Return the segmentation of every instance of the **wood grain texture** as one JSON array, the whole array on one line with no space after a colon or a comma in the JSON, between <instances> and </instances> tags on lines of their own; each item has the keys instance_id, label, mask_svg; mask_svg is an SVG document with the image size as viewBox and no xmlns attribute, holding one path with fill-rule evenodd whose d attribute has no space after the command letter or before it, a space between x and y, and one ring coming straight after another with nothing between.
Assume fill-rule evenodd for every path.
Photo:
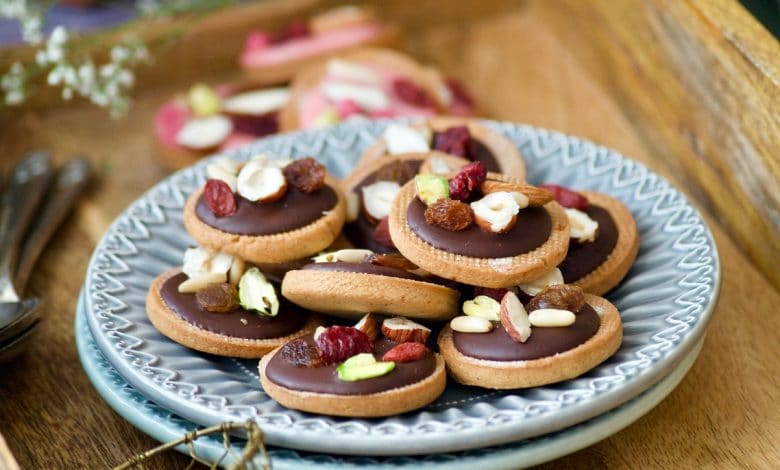
<instances>
[{"instance_id":1,"label":"wood grain texture","mask_svg":"<svg viewBox=\"0 0 780 470\"><path fill-rule=\"evenodd\" d=\"M638 68L618 68L602 74L590 61L586 48L575 47L536 3L526 3L510 8L506 2L488 2L480 14L465 22L453 18L416 20L406 39L419 58L437 62L470 85L489 116L534 124L585 137L636 158L671 179L701 207L708 207L705 216L713 230L724 268L721 297L700 358L678 388L655 409L624 430L595 445L551 463L541 468L772 468L780 459L780 348L776 337L780 327L780 295L726 233L727 212L709 202L704 191L697 191L684 169L710 165L693 152L680 152L678 164L659 157L658 139L676 136L680 128L696 124L697 138L713 146L709 128L667 102L655 121L636 117L644 113L629 95L649 93L649 78L617 94L614 88L636 82L611 74L639 74ZM189 86L189 76L165 85L141 87L131 114L121 121L108 120L104 111L87 107L42 109L0 118L0 167L7 169L23 152L43 145L52 148L57 163L76 153L87 153L97 170L97 181L44 253L31 278L30 292L46 298L45 323L23 356L0 370L0 423L8 445L22 468L106 468L156 444L121 418L94 392L78 361L73 336L73 319L76 299L92 249L115 216L166 173L154 157L150 126L155 109L178 88ZM150 468L182 468L189 460L175 453L154 461ZM388 2L388 11L399 17L413 16L414 2Z\"/></svg>"},{"instance_id":2,"label":"wood grain texture","mask_svg":"<svg viewBox=\"0 0 780 470\"><path fill-rule=\"evenodd\" d=\"M554 31L562 46L569 50L586 71L621 107L652 156L655 164L684 180L684 189L695 197L712 216L717 214L727 231L776 287L780 286L780 270L775 266L780 254L780 100L780 44L734 0L654 0L639 2L601 0L586 2L564 0L560 2L534 2L535 15Z\"/></svg>"}]
</instances>

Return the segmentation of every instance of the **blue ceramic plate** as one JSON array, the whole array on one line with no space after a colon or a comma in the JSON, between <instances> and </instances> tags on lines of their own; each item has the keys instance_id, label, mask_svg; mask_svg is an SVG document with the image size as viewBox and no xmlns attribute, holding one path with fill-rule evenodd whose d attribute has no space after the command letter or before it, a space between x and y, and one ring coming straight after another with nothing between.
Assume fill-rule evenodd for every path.
<instances>
[{"instance_id":1,"label":"blue ceramic plate","mask_svg":"<svg viewBox=\"0 0 780 470\"><path fill-rule=\"evenodd\" d=\"M215 357L184 348L159 334L147 319L144 303L148 287L157 274L181 263L182 252L192 243L182 226L182 208L187 196L205 181L205 161L178 172L150 189L114 221L94 252L85 281L85 301L88 324L106 358L131 385L156 403L197 424L209 425L232 420L256 419L271 444L310 451L364 455L410 455L465 450L501 444L553 432L584 421L623 404L666 376L702 338L714 307L720 282L719 262L712 235L696 210L666 181L643 166L612 151L580 139L525 126L484 121L518 145L527 163L529 182L551 182L608 193L624 202L636 218L641 239L638 259L624 282L607 296L620 310L624 325L624 341L619 351L609 360L578 379L534 389L499 392L450 384L439 400L418 411L385 419L341 419L283 409L266 395L257 381L256 362ZM282 157L310 155L322 160L336 176L342 177L352 169L362 151L380 135L388 122L364 122L267 138L231 154L241 160L260 152Z\"/></svg>"},{"instance_id":2,"label":"blue ceramic plate","mask_svg":"<svg viewBox=\"0 0 780 470\"><path fill-rule=\"evenodd\" d=\"M268 450L274 470L295 469L339 469L370 466L377 469L417 469L468 470L476 468L515 469L539 464L579 450L603 439L629 425L655 406L675 388L695 362L703 342L703 338L669 375L634 399L598 417L559 432L510 444L456 453L436 454L420 457L362 457L315 454L268 446ZM75 333L80 358L84 368L96 389L115 411L144 432L162 442L176 440L186 433L196 431L200 427L153 403L124 380L108 361L97 346L86 322L82 298L77 309ZM195 441L196 454L210 462L217 462L225 452L222 439L213 436ZM234 438L231 452L223 462L229 466L241 452L244 442ZM181 447L180 452L189 453L189 449Z\"/></svg>"}]
</instances>

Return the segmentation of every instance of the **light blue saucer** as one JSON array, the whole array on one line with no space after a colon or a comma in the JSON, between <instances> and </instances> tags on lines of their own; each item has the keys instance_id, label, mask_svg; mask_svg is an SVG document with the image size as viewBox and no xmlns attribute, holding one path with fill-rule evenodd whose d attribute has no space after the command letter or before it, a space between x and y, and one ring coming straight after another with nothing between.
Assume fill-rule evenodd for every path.
<instances>
[{"instance_id":1,"label":"light blue saucer","mask_svg":"<svg viewBox=\"0 0 780 470\"><path fill-rule=\"evenodd\" d=\"M295 469L338 469L368 466L381 469L416 469L420 468L450 470L482 468L499 469L513 469L540 464L579 450L595 443L621 430L652 409L677 386L695 362L703 343L703 338L668 376L632 400L598 417L558 432L509 444L454 453L444 453L418 457L369 457L316 454L268 446L274 470ZM161 442L174 440L201 427L153 403L124 380L104 356L96 344L85 319L83 296L79 295L74 333L83 367L98 392L114 410L142 431ZM210 462L218 461L225 451L221 439L211 436L197 441L195 445L198 456ZM243 442L234 438L233 453L227 457L226 463L232 462L235 455L240 455ZM179 451L186 454L189 450L182 446Z\"/></svg>"}]
</instances>

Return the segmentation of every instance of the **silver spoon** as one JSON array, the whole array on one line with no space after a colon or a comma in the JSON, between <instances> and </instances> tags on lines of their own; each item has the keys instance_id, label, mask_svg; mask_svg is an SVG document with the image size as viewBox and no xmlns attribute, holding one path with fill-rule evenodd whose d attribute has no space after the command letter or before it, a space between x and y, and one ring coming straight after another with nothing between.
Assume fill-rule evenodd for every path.
<instances>
[{"instance_id":1,"label":"silver spoon","mask_svg":"<svg viewBox=\"0 0 780 470\"><path fill-rule=\"evenodd\" d=\"M13 274L22 238L36 210L46 191L52 172L50 155L45 151L37 151L32 153L15 166L0 200L0 331L21 316L28 314L27 305L22 303L13 283ZM33 302L35 308L40 304Z\"/></svg>"},{"instance_id":2,"label":"silver spoon","mask_svg":"<svg viewBox=\"0 0 780 470\"><path fill-rule=\"evenodd\" d=\"M81 193L90 181L92 172L90 164L86 159L78 158L68 162L58 171L55 180L42 203L34 225L28 232L20 255L14 283L18 292L23 292L32 269L48 241L62 223ZM40 318L39 309L29 304L20 315L13 321L0 330L0 362L3 355L3 350L15 347L23 341L14 341L14 345L8 344L10 338L23 335L29 336L33 328L38 325ZM24 299L23 303L31 304L33 300L37 303L37 298Z\"/></svg>"}]
</instances>

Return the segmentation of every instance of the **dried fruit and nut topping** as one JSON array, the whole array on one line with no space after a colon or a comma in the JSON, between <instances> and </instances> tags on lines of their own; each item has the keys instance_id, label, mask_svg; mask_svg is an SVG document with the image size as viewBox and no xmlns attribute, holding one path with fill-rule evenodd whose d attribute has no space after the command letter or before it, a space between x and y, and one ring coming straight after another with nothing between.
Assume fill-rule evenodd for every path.
<instances>
[{"instance_id":1,"label":"dried fruit and nut topping","mask_svg":"<svg viewBox=\"0 0 780 470\"><path fill-rule=\"evenodd\" d=\"M480 295L471 300L468 300L463 303L462 310L468 316L480 317L490 321L499 321L499 316L500 306L499 302L490 297L484 295Z\"/></svg>"},{"instance_id":2,"label":"dried fruit and nut topping","mask_svg":"<svg viewBox=\"0 0 780 470\"><path fill-rule=\"evenodd\" d=\"M416 342L405 342L394 347L385 353L382 358L382 361L388 361L400 363L412 362L426 357L429 352L429 350L424 344Z\"/></svg>"},{"instance_id":3,"label":"dried fruit and nut topping","mask_svg":"<svg viewBox=\"0 0 780 470\"><path fill-rule=\"evenodd\" d=\"M485 194L489 194L495 192L511 192L518 200L518 204L523 208L527 206L537 207L546 204L554 199L553 193L543 188L530 185L524 183L506 182L490 180L486 180L480 186L480 190ZM518 197L517 193L521 194L522 198ZM519 203L521 200L525 202L524 204Z\"/></svg>"},{"instance_id":4,"label":"dried fruit and nut topping","mask_svg":"<svg viewBox=\"0 0 780 470\"><path fill-rule=\"evenodd\" d=\"M255 159L248 162L243 166L238 175L237 180L237 192L243 197L250 201L267 202L272 202L281 199L287 191L287 182L284 175L278 165L269 162L264 159Z\"/></svg>"},{"instance_id":5,"label":"dried fruit and nut topping","mask_svg":"<svg viewBox=\"0 0 780 470\"><path fill-rule=\"evenodd\" d=\"M284 175L288 183L300 191L306 193L313 193L320 190L325 184L326 167L311 157L301 159L296 160L289 164L284 168Z\"/></svg>"},{"instance_id":6,"label":"dried fruit and nut topping","mask_svg":"<svg viewBox=\"0 0 780 470\"><path fill-rule=\"evenodd\" d=\"M470 204L473 211L475 222L486 232L499 234L507 232L513 228L517 220L517 215L520 211L520 207L510 192L495 192L489 194L478 200Z\"/></svg>"},{"instance_id":7,"label":"dried fruit and nut topping","mask_svg":"<svg viewBox=\"0 0 780 470\"><path fill-rule=\"evenodd\" d=\"M577 209L569 208L564 208L569 223L570 233L570 238L577 239L578 242L582 243L595 241L599 225L598 222L591 218L588 214Z\"/></svg>"},{"instance_id":8,"label":"dried fruit and nut topping","mask_svg":"<svg viewBox=\"0 0 780 470\"><path fill-rule=\"evenodd\" d=\"M566 327L575 323L576 317L574 313L570 311L561 309L544 308L532 311L529 316L530 324L536 327Z\"/></svg>"},{"instance_id":9,"label":"dried fruit and nut topping","mask_svg":"<svg viewBox=\"0 0 780 470\"><path fill-rule=\"evenodd\" d=\"M348 191L350 192L345 193L346 213L346 217L345 219L347 223L352 222L358 219L360 210L360 200L356 193L352 191Z\"/></svg>"},{"instance_id":10,"label":"dried fruit and nut topping","mask_svg":"<svg viewBox=\"0 0 780 470\"><path fill-rule=\"evenodd\" d=\"M316 348L302 338L297 338L285 344L280 351L281 357L287 362L292 364L297 367L314 368L322 366L323 362Z\"/></svg>"},{"instance_id":11,"label":"dried fruit and nut topping","mask_svg":"<svg viewBox=\"0 0 780 470\"><path fill-rule=\"evenodd\" d=\"M374 341L378 336L380 329L379 323L375 316L370 313L368 313L362 317L354 327L366 334L371 341Z\"/></svg>"},{"instance_id":12,"label":"dried fruit and nut topping","mask_svg":"<svg viewBox=\"0 0 780 470\"><path fill-rule=\"evenodd\" d=\"M451 127L443 131L435 133L433 149L450 154L470 159L470 148L471 136L468 127L464 125L460 126Z\"/></svg>"},{"instance_id":13,"label":"dried fruit and nut topping","mask_svg":"<svg viewBox=\"0 0 780 470\"><path fill-rule=\"evenodd\" d=\"M393 317L383 321L381 328L382 333L389 339L399 343L410 342L414 342L425 343L430 335L431 330L415 322L403 317Z\"/></svg>"},{"instance_id":14,"label":"dried fruit and nut topping","mask_svg":"<svg viewBox=\"0 0 780 470\"><path fill-rule=\"evenodd\" d=\"M531 336L531 324L529 320L529 316L519 299L513 292L507 292L501 302L500 309L500 320L502 325L507 333L513 340L523 343Z\"/></svg>"},{"instance_id":15,"label":"dried fruit and nut topping","mask_svg":"<svg viewBox=\"0 0 780 470\"><path fill-rule=\"evenodd\" d=\"M396 96L401 100L407 103L420 107L431 108L435 108L436 106L434 101L423 88L410 80L403 78L397 78L392 81L392 88Z\"/></svg>"},{"instance_id":16,"label":"dried fruit and nut topping","mask_svg":"<svg viewBox=\"0 0 780 470\"><path fill-rule=\"evenodd\" d=\"M356 381L368 379L385 375L392 371L395 367L395 362L377 362L373 354L367 353L362 353L351 357L337 367L337 373L340 380L347 381Z\"/></svg>"},{"instance_id":17,"label":"dried fruit and nut topping","mask_svg":"<svg viewBox=\"0 0 780 470\"><path fill-rule=\"evenodd\" d=\"M552 192L557 202L564 207L577 209L583 211L589 207L589 202L584 196L577 192L561 186L552 184L545 184L540 186L542 188Z\"/></svg>"},{"instance_id":18,"label":"dried fruit and nut topping","mask_svg":"<svg viewBox=\"0 0 780 470\"><path fill-rule=\"evenodd\" d=\"M487 173L485 168L482 162L477 161L469 164L460 169L458 173L449 181L450 198L466 202L468 202L472 196L478 189L486 177Z\"/></svg>"},{"instance_id":19,"label":"dried fruit and nut topping","mask_svg":"<svg viewBox=\"0 0 780 470\"><path fill-rule=\"evenodd\" d=\"M361 187L363 207L366 217L371 221L377 221L388 216L390 212L394 198L401 188L397 182L391 181L378 181L370 185Z\"/></svg>"},{"instance_id":20,"label":"dried fruit and nut topping","mask_svg":"<svg viewBox=\"0 0 780 470\"><path fill-rule=\"evenodd\" d=\"M374 253L370 250L364 249L344 249L331 252L323 253L312 258L315 263L337 262L354 263L362 263L367 256L368 256Z\"/></svg>"},{"instance_id":21,"label":"dried fruit and nut topping","mask_svg":"<svg viewBox=\"0 0 780 470\"><path fill-rule=\"evenodd\" d=\"M197 291L195 295L198 303L202 308L210 312L228 312L234 310L239 306L238 297L238 292L236 286L228 283L217 283L208 285L204 288Z\"/></svg>"},{"instance_id":22,"label":"dried fruit and nut topping","mask_svg":"<svg viewBox=\"0 0 780 470\"><path fill-rule=\"evenodd\" d=\"M204 188L203 193L204 201L215 216L220 217L225 217L233 215L237 209L235 197L229 185L223 181L218 179L208 179Z\"/></svg>"},{"instance_id":23,"label":"dried fruit and nut topping","mask_svg":"<svg viewBox=\"0 0 780 470\"><path fill-rule=\"evenodd\" d=\"M414 271L418 269L418 267L399 253L381 254L373 253L368 255L364 258L364 262L375 265L388 267L408 271Z\"/></svg>"},{"instance_id":24,"label":"dried fruit and nut topping","mask_svg":"<svg viewBox=\"0 0 780 470\"><path fill-rule=\"evenodd\" d=\"M474 220L474 214L471 207L466 203L452 199L440 199L425 209L424 215L426 222L431 225L434 225L449 231L460 231L466 229Z\"/></svg>"},{"instance_id":25,"label":"dried fruit and nut topping","mask_svg":"<svg viewBox=\"0 0 780 470\"><path fill-rule=\"evenodd\" d=\"M493 330L493 324L491 321L484 318L472 316L459 316L452 319L450 323L451 329L457 332L466 333L487 333Z\"/></svg>"},{"instance_id":26,"label":"dried fruit and nut topping","mask_svg":"<svg viewBox=\"0 0 780 470\"><path fill-rule=\"evenodd\" d=\"M553 285L560 285L565 283L562 274L559 268L553 268L553 269L538 277L524 283L518 284L518 288L527 295L532 296L536 295L543 291L547 287Z\"/></svg>"},{"instance_id":27,"label":"dried fruit and nut topping","mask_svg":"<svg viewBox=\"0 0 780 470\"><path fill-rule=\"evenodd\" d=\"M257 267L252 267L245 272L240 279L238 287L239 302L244 309L254 311L261 315L268 316L277 316L280 304L274 287Z\"/></svg>"},{"instance_id":28,"label":"dried fruit and nut topping","mask_svg":"<svg viewBox=\"0 0 780 470\"><path fill-rule=\"evenodd\" d=\"M549 308L566 310L577 313L585 304L585 295L580 287L572 285L561 285L552 285L547 287L531 299L526 306L527 311L531 312L535 310Z\"/></svg>"},{"instance_id":29,"label":"dried fruit and nut topping","mask_svg":"<svg viewBox=\"0 0 780 470\"><path fill-rule=\"evenodd\" d=\"M390 155L408 153L426 152L430 150L429 143L430 139L426 132L418 130L408 126L400 124L390 124L386 129L383 135L388 151Z\"/></svg>"},{"instance_id":30,"label":"dried fruit and nut topping","mask_svg":"<svg viewBox=\"0 0 780 470\"><path fill-rule=\"evenodd\" d=\"M389 228L389 217L384 217L379 221L374 230L373 235L374 240L381 245L387 248L395 250L396 248L392 239L390 235Z\"/></svg>"},{"instance_id":31,"label":"dried fruit and nut topping","mask_svg":"<svg viewBox=\"0 0 780 470\"><path fill-rule=\"evenodd\" d=\"M415 176L415 181L416 193L419 199L425 204L429 206L440 200L449 198L449 184L446 178L431 174L420 174Z\"/></svg>"},{"instance_id":32,"label":"dried fruit and nut topping","mask_svg":"<svg viewBox=\"0 0 780 470\"><path fill-rule=\"evenodd\" d=\"M372 343L368 336L363 332L353 327L341 326L332 326L327 328L315 338L316 345L324 364L328 365L340 362L360 353L371 353L373 349Z\"/></svg>"}]
</instances>

